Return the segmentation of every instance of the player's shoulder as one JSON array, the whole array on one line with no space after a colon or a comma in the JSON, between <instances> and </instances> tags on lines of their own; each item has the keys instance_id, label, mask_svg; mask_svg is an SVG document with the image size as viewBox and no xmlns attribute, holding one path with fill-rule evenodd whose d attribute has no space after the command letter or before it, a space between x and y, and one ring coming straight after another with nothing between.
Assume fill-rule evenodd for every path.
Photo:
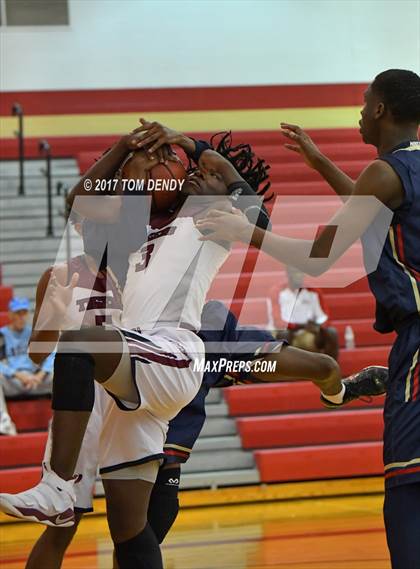
<instances>
[{"instance_id":1,"label":"player's shoulder","mask_svg":"<svg viewBox=\"0 0 420 569\"><path fill-rule=\"evenodd\" d=\"M395 169L387 161L380 159L376 159L367 166L362 172L357 180L353 196L373 196L389 207L394 207L399 200L403 199L404 194L401 180Z\"/></svg>"}]
</instances>

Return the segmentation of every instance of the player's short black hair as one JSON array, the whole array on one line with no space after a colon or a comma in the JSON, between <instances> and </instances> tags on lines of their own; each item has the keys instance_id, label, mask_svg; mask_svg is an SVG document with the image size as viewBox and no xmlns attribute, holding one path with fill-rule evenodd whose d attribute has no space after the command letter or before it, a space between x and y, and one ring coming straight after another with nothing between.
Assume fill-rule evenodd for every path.
<instances>
[{"instance_id":1,"label":"player's short black hair","mask_svg":"<svg viewBox=\"0 0 420 569\"><path fill-rule=\"evenodd\" d=\"M399 69L390 69L377 75L371 85L371 90L382 98L385 105L390 111L395 120L399 122L413 122L420 123L420 79L419 75L412 71Z\"/></svg>"},{"instance_id":2,"label":"player's short black hair","mask_svg":"<svg viewBox=\"0 0 420 569\"><path fill-rule=\"evenodd\" d=\"M272 200L273 194L267 197L266 194L270 186L268 171L270 167L263 159L257 157L249 144L243 144L232 145L232 131L218 132L210 138L210 143L215 150L231 163L242 177L257 194L262 197L264 202Z\"/></svg>"}]
</instances>

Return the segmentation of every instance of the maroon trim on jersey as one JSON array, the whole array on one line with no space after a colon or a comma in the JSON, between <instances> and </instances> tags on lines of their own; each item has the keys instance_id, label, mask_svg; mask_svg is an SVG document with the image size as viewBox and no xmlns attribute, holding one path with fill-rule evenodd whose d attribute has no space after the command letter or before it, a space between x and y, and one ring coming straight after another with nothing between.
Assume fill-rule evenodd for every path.
<instances>
[{"instance_id":1,"label":"maroon trim on jersey","mask_svg":"<svg viewBox=\"0 0 420 569\"><path fill-rule=\"evenodd\" d=\"M170 225L158 231L151 233L148 237L148 242L152 241L161 237L169 235L173 235L177 229L176 226Z\"/></svg>"},{"instance_id":2,"label":"maroon trim on jersey","mask_svg":"<svg viewBox=\"0 0 420 569\"><path fill-rule=\"evenodd\" d=\"M76 300L76 304L79 308L79 312L85 312L86 310L105 309L121 309L121 305L114 296L92 296Z\"/></svg>"},{"instance_id":3,"label":"maroon trim on jersey","mask_svg":"<svg viewBox=\"0 0 420 569\"><path fill-rule=\"evenodd\" d=\"M135 360L144 363L157 363L164 366L182 369L188 368L191 362L190 358L187 360L181 359L173 359L174 356L170 354L163 355L159 355L149 352L143 348L136 347L129 343L130 357Z\"/></svg>"},{"instance_id":4,"label":"maroon trim on jersey","mask_svg":"<svg viewBox=\"0 0 420 569\"><path fill-rule=\"evenodd\" d=\"M96 275L88 266L85 255L81 255L71 259L67 264L68 268L68 282L70 282L71 278L74 273L79 273L79 279L76 288L84 288L91 291L91 296L84 299L80 299L76 303L79 307L79 311L109 308L122 310L121 294L117 280L110 269L98 271ZM95 291L104 295L108 292L112 293L112 296L105 296L99 297L94 295ZM81 307L81 303L87 303L87 306Z\"/></svg>"},{"instance_id":5,"label":"maroon trim on jersey","mask_svg":"<svg viewBox=\"0 0 420 569\"><path fill-rule=\"evenodd\" d=\"M131 357L136 359L143 358L152 362L171 367L188 368L192 360L185 354L185 358L180 358L176 355L163 350L159 347L153 348L147 340L145 341L140 338L132 338L126 337L126 340L129 347Z\"/></svg>"}]
</instances>

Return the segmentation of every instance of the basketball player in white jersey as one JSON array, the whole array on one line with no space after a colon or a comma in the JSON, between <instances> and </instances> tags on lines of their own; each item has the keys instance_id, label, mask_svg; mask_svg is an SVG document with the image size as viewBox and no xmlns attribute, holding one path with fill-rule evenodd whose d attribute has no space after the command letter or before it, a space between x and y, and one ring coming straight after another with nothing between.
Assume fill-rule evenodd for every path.
<instances>
[{"instance_id":1,"label":"basketball player in white jersey","mask_svg":"<svg viewBox=\"0 0 420 569\"><path fill-rule=\"evenodd\" d=\"M139 460L135 464L116 462L107 469L114 472L113 479L104 481L109 515L108 519L120 569L135 567L161 568L162 564L157 541L147 524L147 507L153 483L143 480L125 479L125 491L121 492L115 472L136 467L146 462L153 465L155 477L163 454L163 446L168 421L193 398L201 385L202 373L193 369L192 362L195 357L204 357L203 343L194 332L200 327L200 316L208 288L228 253L227 247L220 243L197 244L199 235L193 221L193 212L181 204L176 216L160 230L156 227L151 229L146 247L130 256L130 265L124 294L128 309L122 325L141 327L146 333L123 329L88 328L62 332L55 362L55 386L53 398L54 412L51 469L45 470L42 482L36 488L12 497L3 494L2 507L11 514L51 525L71 525L74 520L73 507L74 497L72 480L80 447L93 405L95 378L112 395L120 408L131 411L140 409L160 423L160 433L144 431L144 445L156 444L162 451ZM212 169L195 174L184 186L192 194L227 194L230 185L244 181L231 164L209 149L206 158ZM43 325L45 333L58 328L57 321L64 320L65 310L55 303L53 290L46 300L49 305ZM120 440L122 450L131 447L130 431L126 429ZM102 348L89 350L89 341ZM146 157L140 165L144 173L147 162ZM66 351L66 342L71 342L71 352ZM95 166L88 175L95 178ZM194 204L194 211L204 207ZM138 498L133 502L133 492ZM136 177L142 177L137 170Z\"/></svg>"}]
</instances>

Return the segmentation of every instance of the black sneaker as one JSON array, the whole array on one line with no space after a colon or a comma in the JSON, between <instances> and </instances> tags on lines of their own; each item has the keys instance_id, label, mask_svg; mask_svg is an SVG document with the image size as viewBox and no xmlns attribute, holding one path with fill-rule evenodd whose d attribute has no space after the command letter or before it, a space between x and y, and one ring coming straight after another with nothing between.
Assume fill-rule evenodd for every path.
<instances>
[{"instance_id":1,"label":"black sneaker","mask_svg":"<svg viewBox=\"0 0 420 569\"><path fill-rule=\"evenodd\" d=\"M388 377L388 368L381 366L370 366L363 369L359 372L342 380L346 388L342 403L337 404L330 401L322 395L320 398L323 405L328 408L337 408L347 404L356 399L361 399L385 394L386 392Z\"/></svg>"}]
</instances>

